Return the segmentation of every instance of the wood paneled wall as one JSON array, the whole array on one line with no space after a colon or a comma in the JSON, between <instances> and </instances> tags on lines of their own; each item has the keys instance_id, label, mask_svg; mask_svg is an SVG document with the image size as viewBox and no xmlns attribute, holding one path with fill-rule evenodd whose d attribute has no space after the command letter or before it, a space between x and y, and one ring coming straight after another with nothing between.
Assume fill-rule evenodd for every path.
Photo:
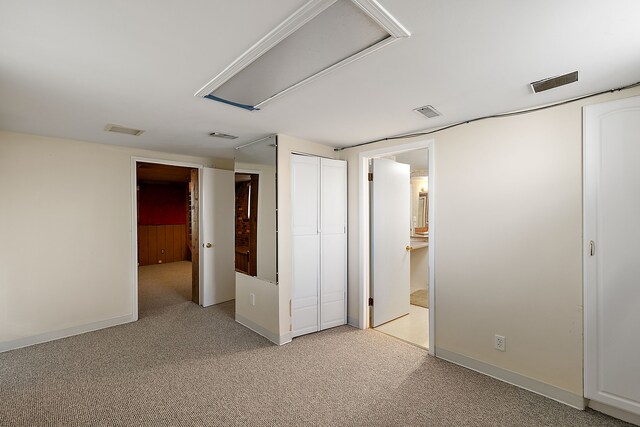
<instances>
[{"instance_id":1,"label":"wood paneled wall","mask_svg":"<svg viewBox=\"0 0 640 427\"><path fill-rule=\"evenodd\" d=\"M190 260L187 241L186 225L183 224L179 225L138 225L138 259L139 265L146 265L179 261L186 260Z\"/></svg>"}]
</instances>

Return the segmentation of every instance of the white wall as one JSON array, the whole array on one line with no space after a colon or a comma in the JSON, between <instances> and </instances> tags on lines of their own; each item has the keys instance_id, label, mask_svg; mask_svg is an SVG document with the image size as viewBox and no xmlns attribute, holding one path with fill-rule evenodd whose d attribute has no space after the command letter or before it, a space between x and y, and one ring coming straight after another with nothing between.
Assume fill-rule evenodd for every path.
<instances>
[{"instance_id":1,"label":"white wall","mask_svg":"<svg viewBox=\"0 0 640 427\"><path fill-rule=\"evenodd\" d=\"M131 156L139 156L196 163L212 166L213 160L31 135L0 132L0 257L0 351L133 320L133 294ZM223 167L229 167L229 161L221 161Z\"/></svg>"},{"instance_id":2,"label":"white wall","mask_svg":"<svg viewBox=\"0 0 640 427\"><path fill-rule=\"evenodd\" d=\"M235 317L236 321L262 335L277 344L282 344L288 340L281 341L279 327L279 315L278 311L279 301L279 286L272 282L237 272L236 273L236 286ZM251 305L250 300L250 294L253 294L255 299L255 305Z\"/></svg>"},{"instance_id":3,"label":"white wall","mask_svg":"<svg viewBox=\"0 0 640 427\"><path fill-rule=\"evenodd\" d=\"M461 127L436 137L436 293L436 351L440 348L513 371L577 394L582 394L582 209L581 143L581 113L579 107L572 105L494 122L481 122L472 127ZM495 333L506 336L507 352L495 351L493 342Z\"/></svg>"},{"instance_id":4,"label":"white wall","mask_svg":"<svg viewBox=\"0 0 640 427\"><path fill-rule=\"evenodd\" d=\"M435 139L436 233L435 296L436 318L436 353L459 355L461 360L478 361L480 366L491 367L552 388L579 398L582 394L582 166L581 105L637 95L639 88L520 116L482 121L462 126L427 136ZM359 152L409 142L409 140L378 143L343 151L340 156L349 161L349 299L348 310L350 323L357 324L359 291L358 266L358 156ZM494 349L494 334L506 335L506 353Z\"/></svg>"}]
</instances>

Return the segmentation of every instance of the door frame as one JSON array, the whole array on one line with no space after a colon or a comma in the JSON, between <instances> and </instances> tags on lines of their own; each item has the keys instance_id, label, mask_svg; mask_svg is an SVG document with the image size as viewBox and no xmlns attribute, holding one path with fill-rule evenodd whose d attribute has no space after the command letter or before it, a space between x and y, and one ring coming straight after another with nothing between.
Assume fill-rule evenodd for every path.
<instances>
[{"instance_id":1,"label":"door frame","mask_svg":"<svg viewBox=\"0 0 640 427\"><path fill-rule=\"evenodd\" d=\"M138 321L138 288L139 284L138 269L138 234L137 201L137 163L149 163L173 166L184 167L198 170L198 200L201 200L202 194L202 170L205 166L200 164L145 157L131 156L131 232L132 237L131 241L132 265L132 295L133 307L132 311L133 315L133 321ZM202 207L200 203L198 205L198 222L202 216ZM198 241L202 241L202 227L198 226ZM199 261L201 264L203 251L198 251L199 257ZM199 287L202 287L202 277L199 277Z\"/></svg>"},{"instance_id":2,"label":"door frame","mask_svg":"<svg viewBox=\"0 0 640 427\"><path fill-rule=\"evenodd\" d=\"M359 206L359 261L358 265L359 313L359 319L358 328L363 329L370 328L370 310L368 304L370 293L370 220L369 216L370 202L368 174L370 158L391 155L426 148L429 154L428 165L429 169L428 173L429 187L428 195L429 237L429 341L428 354L435 356L435 313L436 309L435 304L436 283L435 278L435 233L436 229L435 202L435 139L429 139L400 144L388 147L363 151L358 154Z\"/></svg>"}]
</instances>

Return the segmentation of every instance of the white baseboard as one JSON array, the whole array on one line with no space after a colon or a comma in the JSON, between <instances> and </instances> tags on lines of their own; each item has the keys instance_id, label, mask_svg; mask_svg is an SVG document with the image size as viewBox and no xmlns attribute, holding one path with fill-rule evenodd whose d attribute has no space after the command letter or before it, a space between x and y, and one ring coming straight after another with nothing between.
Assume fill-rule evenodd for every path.
<instances>
[{"instance_id":1,"label":"white baseboard","mask_svg":"<svg viewBox=\"0 0 640 427\"><path fill-rule=\"evenodd\" d=\"M132 313L128 315L122 316L63 329L57 330L0 343L0 353L37 344L39 344L55 340L77 335L127 323L137 320Z\"/></svg>"},{"instance_id":2,"label":"white baseboard","mask_svg":"<svg viewBox=\"0 0 640 427\"><path fill-rule=\"evenodd\" d=\"M279 335L269 330L238 314L236 314L235 319L238 323L244 326L258 334L266 338L272 342L277 345L282 345L291 342L292 338L291 331L283 335Z\"/></svg>"},{"instance_id":3,"label":"white baseboard","mask_svg":"<svg viewBox=\"0 0 640 427\"><path fill-rule=\"evenodd\" d=\"M358 319L353 318L349 317L347 319L347 324L356 328L359 328L359 324Z\"/></svg>"},{"instance_id":4,"label":"white baseboard","mask_svg":"<svg viewBox=\"0 0 640 427\"><path fill-rule=\"evenodd\" d=\"M605 414L622 420L635 425L640 426L640 415L629 412L625 410L619 409L606 404L605 404L591 400L588 402L588 406L596 411L601 412Z\"/></svg>"},{"instance_id":5,"label":"white baseboard","mask_svg":"<svg viewBox=\"0 0 640 427\"><path fill-rule=\"evenodd\" d=\"M292 337L292 332L289 332L282 335L280 335L278 345L283 345L288 343L292 341L293 335Z\"/></svg>"},{"instance_id":6,"label":"white baseboard","mask_svg":"<svg viewBox=\"0 0 640 427\"><path fill-rule=\"evenodd\" d=\"M549 398L580 410L584 410L585 406L585 400L582 396L539 381L505 369L450 351L436 347L435 351L436 357L440 358L508 383Z\"/></svg>"}]
</instances>

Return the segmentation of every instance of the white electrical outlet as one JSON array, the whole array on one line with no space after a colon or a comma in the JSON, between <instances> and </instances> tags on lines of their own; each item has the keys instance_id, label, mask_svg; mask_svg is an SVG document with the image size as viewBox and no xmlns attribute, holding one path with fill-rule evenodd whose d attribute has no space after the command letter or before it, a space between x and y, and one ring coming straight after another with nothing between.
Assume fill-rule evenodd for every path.
<instances>
[{"instance_id":1,"label":"white electrical outlet","mask_svg":"<svg viewBox=\"0 0 640 427\"><path fill-rule=\"evenodd\" d=\"M251 293L250 294L250 304L251 306L255 306L255 294Z\"/></svg>"},{"instance_id":2,"label":"white electrical outlet","mask_svg":"<svg viewBox=\"0 0 640 427\"><path fill-rule=\"evenodd\" d=\"M503 336L499 335L495 335L495 349L499 350L500 351L506 351L506 338Z\"/></svg>"}]
</instances>

